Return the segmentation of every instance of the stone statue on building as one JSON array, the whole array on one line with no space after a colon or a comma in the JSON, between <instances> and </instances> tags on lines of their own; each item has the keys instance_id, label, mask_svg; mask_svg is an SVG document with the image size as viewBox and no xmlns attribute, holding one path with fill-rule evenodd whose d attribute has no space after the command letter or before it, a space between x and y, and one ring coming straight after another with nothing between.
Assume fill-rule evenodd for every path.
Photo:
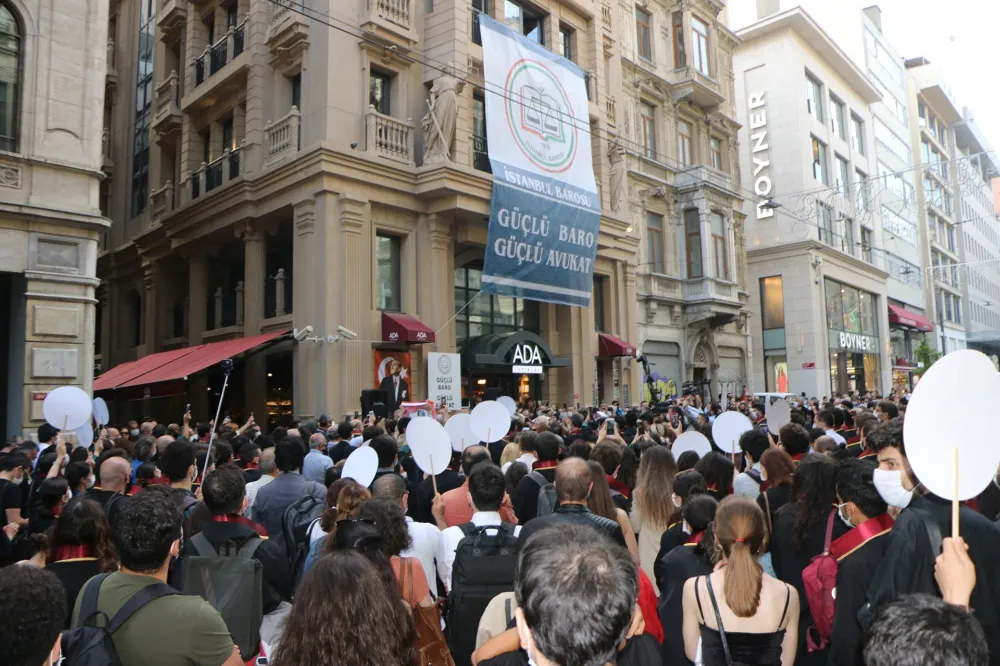
<instances>
[{"instance_id":1,"label":"stone statue on building","mask_svg":"<svg viewBox=\"0 0 1000 666\"><path fill-rule=\"evenodd\" d=\"M463 86L459 80L449 75L445 75L436 79L433 83L427 103L428 111L422 121L424 144L424 165L451 161L451 148L455 134L458 109L458 96Z\"/></svg>"},{"instance_id":2,"label":"stone statue on building","mask_svg":"<svg viewBox=\"0 0 1000 666\"><path fill-rule=\"evenodd\" d=\"M618 212L624 195L626 175L625 150L621 143L619 138L615 137L614 139L610 140L607 153L610 165L610 206L613 211Z\"/></svg>"}]
</instances>

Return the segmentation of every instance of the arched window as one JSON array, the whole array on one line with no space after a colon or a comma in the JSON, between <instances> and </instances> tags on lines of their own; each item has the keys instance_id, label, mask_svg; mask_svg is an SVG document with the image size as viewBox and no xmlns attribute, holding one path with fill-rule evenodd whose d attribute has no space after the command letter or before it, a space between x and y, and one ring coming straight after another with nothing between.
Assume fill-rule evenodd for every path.
<instances>
[{"instance_id":1,"label":"arched window","mask_svg":"<svg viewBox=\"0 0 1000 666\"><path fill-rule=\"evenodd\" d=\"M481 287L482 262L471 262L455 269L454 278L456 341L457 346L462 347L468 338L494 333L505 333L523 329L538 333L539 319L538 302L504 296L484 295L475 296Z\"/></svg>"},{"instance_id":2,"label":"arched window","mask_svg":"<svg viewBox=\"0 0 1000 666\"><path fill-rule=\"evenodd\" d=\"M0 151L17 152L19 148L19 113L20 109L21 37L22 31L17 18L11 9L0 1Z\"/></svg>"}]
</instances>

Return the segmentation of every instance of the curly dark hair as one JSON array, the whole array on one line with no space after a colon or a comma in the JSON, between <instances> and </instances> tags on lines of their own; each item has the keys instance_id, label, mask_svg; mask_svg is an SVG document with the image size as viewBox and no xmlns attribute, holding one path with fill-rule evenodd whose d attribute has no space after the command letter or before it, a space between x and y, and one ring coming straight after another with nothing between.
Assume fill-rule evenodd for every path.
<instances>
[{"instance_id":1,"label":"curly dark hair","mask_svg":"<svg viewBox=\"0 0 1000 666\"><path fill-rule=\"evenodd\" d=\"M54 554L60 546L92 546L102 571L114 571L117 567L117 556L111 540L111 530L103 509L96 501L85 499L81 494L69 502L63 509L53 528L50 539L50 549L47 561L52 564Z\"/></svg>"},{"instance_id":2,"label":"curly dark hair","mask_svg":"<svg viewBox=\"0 0 1000 666\"><path fill-rule=\"evenodd\" d=\"M356 512L356 517L360 520L373 520L382 534L385 544L387 555L396 556L411 546L411 539L408 531L404 513L400 504L387 498L373 498L360 506Z\"/></svg>"},{"instance_id":3,"label":"curly dark hair","mask_svg":"<svg viewBox=\"0 0 1000 666\"><path fill-rule=\"evenodd\" d=\"M731 493L735 470L733 462L724 454L714 450L708 453L699 460L694 469L704 477L707 490L712 491L717 500L723 498Z\"/></svg>"},{"instance_id":4,"label":"curly dark hair","mask_svg":"<svg viewBox=\"0 0 1000 666\"><path fill-rule=\"evenodd\" d=\"M906 454L903 429L903 421L902 417L896 417L875 426L870 431L866 430L868 448L878 453L887 448L895 447L905 458Z\"/></svg>"},{"instance_id":5,"label":"curly dark hair","mask_svg":"<svg viewBox=\"0 0 1000 666\"><path fill-rule=\"evenodd\" d=\"M6 612L0 614L0 634L3 638L4 663L16 666L32 666L46 662L63 626L67 613L67 598L62 582L49 570L31 567L9 566L0 569L0 605Z\"/></svg>"},{"instance_id":6,"label":"curly dark hair","mask_svg":"<svg viewBox=\"0 0 1000 666\"><path fill-rule=\"evenodd\" d=\"M797 468L793 478L792 489L792 496L797 505L795 512L793 541L797 552L801 552L806 548L817 525L824 524L837 500L836 492L837 466L829 457L818 455L813 455L805 457Z\"/></svg>"},{"instance_id":7,"label":"curly dark hair","mask_svg":"<svg viewBox=\"0 0 1000 666\"><path fill-rule=\"evenodd\" d=\"M387 587L374 565L358 552L343 550L322 557L305 575L271 662L275 666L326 666L334 654L338 663L374 666L419 666L412 620L403 603L397 586ZM363 608L363 617L357 613Z\"/></svg>"}]
</instances>

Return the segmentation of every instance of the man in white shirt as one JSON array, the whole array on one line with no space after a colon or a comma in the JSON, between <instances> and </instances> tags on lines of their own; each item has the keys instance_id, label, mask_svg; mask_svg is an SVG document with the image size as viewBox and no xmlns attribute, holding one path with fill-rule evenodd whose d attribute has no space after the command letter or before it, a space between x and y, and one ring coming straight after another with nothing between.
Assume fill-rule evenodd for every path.
<instances>
[{"instance_id":1,"label":"man in white shirt","mask_svg":"<svg viewBox=\"0 0 1000 666\"><path fill-rule=\"evenodd\" d=\"M260 489L272 481L277 477L279 473L275 461L275 451L274 446L261 451L258 470L262 473L259 480L246 484L247 509L243 514L249 518L252 514L252 510L257 493Z\"/></svg>"},{"instance_id":2,"label":"man in white shirt","mask_svg":"<svg viewBox=\"0 0 1000 666\"><path fill-rule=\"evenodd\" d=\"M824 430L825 434L833 439L841 447L846 446L846 439L834 430L835 418L832 411L828 410L822 410L817 414L816 421L816 426Z\"/></svg>"},{"instance_id":3,"label":"man in white shirt","mask_svg":"<svg viewBox=\"0 0 1000 666\"><path fill-rule=\"evenodd\" d=\"M469 495L474 511L471 522L478 527L494 525L498 526L503 522L499 512L506 492L504 477L498 466L488 462L482 462L475 466L469 474ZM464 537L460 526L454 526L443 530L440 534L437 552L437 571L446 588L447 593L451 591L452 571L458 546ZM432 507L436 518L443 522L444 504L437 500ZM521 526L516 526L514 532L515 536L519 535Z\"/></svg>"},{"instance_id":4,"label":"man in white shirt","mask_svg":"<svg viewBox=\"0 0 1000 666\"><path fill-rule=\"evenodd\" d=\"M736 476L733 483L734 494L756 500L760 493L760 486L763 479L763 473L760 459L766 451L771 447L767 435L764 431L755 428L743 433L739 440L739 446L747 463L747 469Z\"/></svg>"},{"instance_id":5,"label":"man in white shirt","mask_svg":"<svg viewBox=\"0 0 1000 666\"><path fill-rule=\"evenodd\" d=\"M530 473L533 469L533 465L538 459L535 453L535 439L538 434L533 431L524 431L519 435L517 444L521 455L513 461L503 465L502 472L506 473L510 466L515 462L519 462L524 463Z\"/></svg>"},{"instance_id":6,"label":"man in white shirt","mask_svg":"<svg viewBox=\"0 0 1000 666\"><path fill-rule=\"evenodd\" d=\"M410 516L406 516L407 529L411 540L411 546L400 553L400 557L412 557L419 560L426 576L432 596L437 597L435 560L437 552L440 531L437 526L432 524L415 522ZM372 486L373 497L383 497L388 498L400 504L405 514L408 506L408 493L405 480L398 474L386 474L375 480Z\"/></svg>"}]
</instances>

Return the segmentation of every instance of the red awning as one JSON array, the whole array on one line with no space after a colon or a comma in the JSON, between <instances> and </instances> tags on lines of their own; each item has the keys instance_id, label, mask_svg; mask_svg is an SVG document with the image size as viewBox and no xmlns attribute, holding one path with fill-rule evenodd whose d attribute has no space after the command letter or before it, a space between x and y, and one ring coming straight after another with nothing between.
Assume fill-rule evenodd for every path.
<instances>
[{"instance_id":1,"label":"red awning","mask_svg":"<svg viewBox=\"0 0 1000 666\"><path fill-rule=\"evenodd\" d=\"M933 324L925 317L898 306L888 304L889 320L890 324L894 324L907 327L914 328L921 331L928 332L935 330Z\"/></svg>"},{"instance_id":2,"label":"red awning","mask_svg":"<svg viewBox=\"0 0 1000 666\"><path fill-rule=\"evenodd\" d=\"M219 364L222 360L240 355L257 347L287 334L287 330L251 337L206 344L190 348L191 352L162 365L147 373L123 383L119 387L141 386L173 380L182 379L199 371Z\"/></svg>"},{"instance_id":3,"label":"red awning","mask_svg":"<svg viewBox=\"0 0 1000 666\"><path fill-rule=\"evenodd\" d=\"M635 347L615 336L603 333L598 333L599 351L599 356L604 357L633 357L637 354Z\"/></svg>"},{"instance_id":4,"label":"red awning","mask_svg":"<svg viewBox=\"0 0 1000 666\"><path fill-rule=\"evenodd\" d=\"M416 318L402 313L382 312L382 336L384 342L395 343L412 343L419 344L435 342L435 333Z\"/></svg>"},{"instance_id":5,"label":"red awning","mask_svg":"<svg viewBox=\"0 0 1000 666\"><path fill-rule=\"evenodd\" d=\"M188 354L192 353L195 348L178 349L154 354L129 362L117 365L94 379L93 390L100 391L113 389Z\"/></svg>"}]
</instances>

